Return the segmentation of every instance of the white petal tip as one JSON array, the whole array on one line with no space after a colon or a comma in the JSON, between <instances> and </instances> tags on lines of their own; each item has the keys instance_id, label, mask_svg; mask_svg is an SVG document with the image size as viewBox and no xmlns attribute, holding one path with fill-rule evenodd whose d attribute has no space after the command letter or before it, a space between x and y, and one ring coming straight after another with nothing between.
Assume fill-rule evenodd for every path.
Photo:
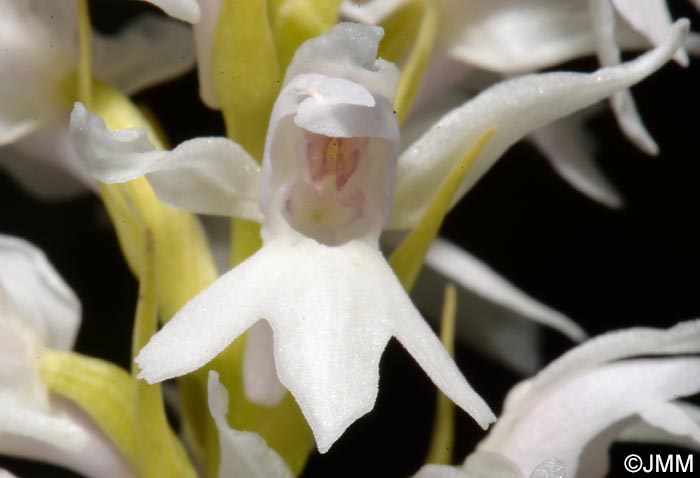
<instances>
[{"instance_id":1,"label":"white petal tip","mask_svg":"<svg viewBox=\"0 0 700 478\"><path fill-rule=\"evenodd\" d=\"M199 4L196 0L144 0L160 8L171 17L193 24L198 23L201 17L201 12Z\"/></svg>"}]
</instances>

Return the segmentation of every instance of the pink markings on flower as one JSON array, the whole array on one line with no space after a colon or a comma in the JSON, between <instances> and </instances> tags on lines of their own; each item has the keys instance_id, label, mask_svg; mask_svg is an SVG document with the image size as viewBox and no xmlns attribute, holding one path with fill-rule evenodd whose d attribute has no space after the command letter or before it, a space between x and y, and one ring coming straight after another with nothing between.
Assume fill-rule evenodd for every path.
<instances>
[{"instance_id":1,"label":"pink markings on flower","mask_svg":"<svg viewBox=\"0 0 700 478\"><path fill-rule=\"evenodd\" d=\"M364 189L367 185L366 165L362 161L368 161L367 148L371 139L363 137L352 138L342 137L332 137L304 131L302 150L306 155L302 160L307 169L289 190L289 195L285 201L285 214L289 223L297 230L326 244L342 243L355 233L358 227L363 228L357 223L365 217L364 210L367 200Z\"/></svg>"},{"instance_id":2,"label":"pink markings on flower","mask_svg":"<svg viewBox=\"0 0 700 478\"><path fill-rule=\"evenodd\" d=\"M318 190L324 188L326 177L335 177L335 186L338 191L342 190L357 168L360 157L360 150L369 143L369 138L350 138L330 137L313 133L305 132L307 143L306 151L311 181Z\"/></svg>"}]
</instances>

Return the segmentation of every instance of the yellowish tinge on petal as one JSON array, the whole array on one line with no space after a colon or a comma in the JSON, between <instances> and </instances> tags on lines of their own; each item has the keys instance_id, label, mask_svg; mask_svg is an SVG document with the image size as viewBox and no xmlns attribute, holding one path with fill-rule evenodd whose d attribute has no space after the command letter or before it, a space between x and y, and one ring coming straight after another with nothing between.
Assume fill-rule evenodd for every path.
<instances>
[{"instance_id":1,"label":"yellowish tinge on petal","mask_svg":"<svg viewBox=\"0 0 700 478\"><path fill-rule=\"evenodd\" d=\"M415 37L415 33L419 28L424 0L410 0L405 2L382 22L381 25L384 30L384 36L379 46L378 56L394 63L401 63L406 57Z\"/></svg>"},{"instance_id":2,"label":"yellowish tinge on petal","mask_svg":"<svg viewBox=\"0 0 700 478\"><path fill-rule=\"evenodd\" d=\"M137 367L133 364L132 373L135 390L135 415L137 432L138 448L140 455L140 477L149 478L171 477L176 478L191 478L197 475L181 443L176 437L169 426L165 411L161 384L151 384L135 378L138 373ZM155 254L153 236L147 229L144 233L144 253L140 278L139 298L137 307L132 344L132 357L136 355L156 331L158 315L155 276Z\"/></svg>"},{"instance_id":3,"label":"yellowish tinge on petal","mask_svg":"<svg viewBox=\"0 0 700 478\"><path fill-rule=\"evenodd\" d=\"M434 47L438 25L438 8L436 0L424 0L422 4L421 20L418 29L417 36L408 57L401 70L401 74L395 101L395 107L399 124L403 123L407 116L420 84Z\"/></svg>"},{"instance_id":4,"label":"yellowish tinge on petal","mask_svg":"<svg viewBox=\"0 0 700 478\"><path fill-rule=\"evenodd\" d=\"M119 367L106 361L82 356L76 353L45 349L40 356L40 374L50 391L73 401L88 414L122 454L135 471L140 467L140 453L138 447L139 442L136 421L134 382L130 374Z\"/></svg>"},{"instance_id":5,"label":"yellowish tinge on petal","mask_svg":"<svg viewBox=\"0 0 700 478\"><path fill-rule=\"evenodd\" d=\"M412 289L417 279L423 263L425 255L430 245L437 235L444 219L451 207L453 198L473 162L495 130L495 128L491 128L480 136L476 142L460 161L453 168L443 182L417 225L390 256L389 263L407 291Z\"/></svg>"},{"instance_id":6,"label":"yellowish tinge on petal","mask_svg":"<svg viewBox=\"0 0 700 478\"><path fill-rule=\"evenodd\" d=\"M271 24L277 50L279 66L282 77L296 50L307 39L323 34L337 21L342 0L272 0L269 5Z\"/></svg>"},{"instance_id":7,"label":"yellowish tinge on petal","mask_svg":"<svg viewBox=\"0 0 700 478\"><path fill-rule=\"evenodd\" d=\"M260 163L262 159L266 133L272 107L281 86L281 80L275 43L269 20L268 0L223 0L214 37L212 56L212 73L217 96L220 100L227 129L227 135L250 153Z\"/></svg>"},{"instance_id":8,"label":"yellowish tinge on petal","mask_svg":"<svg viewBox=\"0 0 700 478\"><path fill-rule=\"evenodd\" d=\"M437 391L436 413L430 447L426 459L426 463L441 464L450 464L452 460L454 440L454 422L455 410L454 403L440 391ZM457 292L455 286L450 283L445 288L441 321L440 338L443 345L450 355L454 355L455 326L457 303Z\"/></svg>"},{"instance_id":9,"label":"yellowish tinge on petal","mask_svg":"<svg viewBox=\"0 0 700 478\"><path fill-rule=\"evenodd\" d=\"M439 14L439 8L436 0L412 0L405 3L384 21L385 36L380 46L379 56L395 63L402 63L400 80L395 101L398 122L402 123L407 116L419 86L434 47L437 33Z\"/></svg>"}]
</instances>

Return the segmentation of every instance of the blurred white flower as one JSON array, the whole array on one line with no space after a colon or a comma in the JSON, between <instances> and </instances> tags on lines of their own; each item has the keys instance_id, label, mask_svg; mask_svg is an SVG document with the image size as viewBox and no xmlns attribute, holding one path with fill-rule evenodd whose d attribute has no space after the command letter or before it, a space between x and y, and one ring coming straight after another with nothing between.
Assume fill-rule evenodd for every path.
<instances>
[{"instance_id":1,"label":"blurred white flower","mask_svg":"<svg viewBox=\"0 0 700 478\"><path fill-rule=\"evenodd\" d=\"M80 304L72 292L48 262L42 252L25 241L7 236L0 236L0 453L46 462L66 467L91 477L117 476L133 476L130 468L115 448L85 413L68 400L49 393L39 374L39 358L45 347L67 350L72 348L80 321Z\"/></svg>"},{"instance_id":2,"label":"blurred white flower","mask_svg":"<svg viewBox=\"0 0 700 478\"><path fill-rule=\"evenodd\" d=\"M608 333L592 339L568 352L545 368L536 376L517 385L509 393L501 416L474 454L467 458L459 476L467 476L490 461L515 471L504 476L532 476L541 463L553 458L559 461L569 477L601 478L608 473L608 449L615 440L653 439L657 442L693 447L700 445L700 425L696 408L675 400L700 393L700 320L681 323L669 329L633 328ZM428 465L417 476L421 478L439 476L440 470L448 467ZM633 358L641 356L668 356L651 358ZM486 473L479 477L501 476ZM550 478L558 475L538 475Z\"/></svg>"},{"instance_id":3,"label":"blurred white flower","mask_svg":"<svg viewBox=\"0 0 700 478\"><path fill-rule=\"evenodd\" d=\"M209 107L215 109L220 109L220 103L215 91L212 76L212 46L222 0L143 0L158 6L171 16L193 24L194 40L196 48L196 55L200 95L203 102Z\"/></svg>"},{"instance_id":4,"label":"blurred white flower","mask_svg":"<svg viewBox=\"0 0 700 478\"><path fill-rule=\"evenodd\" d=\"M597 54L602 67L620 64L620 50L638 50L660 45L672 30L672 21L665 0L652 0L644 2L624 0L533 0L524 5L519 0L500 0L492 1L438 0L442 8L441 21L435 51L416 102L416 111L409 123L421 123L420 117L435 109L435 96L441 96L443 102L459 101L464 94L445 94L449 90L483 88L484 82L491 83L500 75L512 76L552 67L582 56ZM556 171L577 190L610 207L620 207L623 200L598 167L593 157L594 147L581 128L586 115L561 120L536 132L532 138ZM612 95L611 105L623 132L635 145L648 154L658 154L658 147L642 123L630 92L625 89ZM346 0L341 10L346 18L371 24L379 24L408 0L373 0L362 3ZM675 51L674 59L681 65L688 65L685 49ZM698 52L696 35L691 46L694 53ZM486 78L479 70L491 72L491 77Z\"/></svg>"},{"instance_id":5,"label":"blurred white flower","mask_svg":"<svg viewBox=\"0 0 700 478\"><path fill-rule=\"evenodd\" d=\"M68 141L68 114L76 96L78 54L76 4L74 0L39 1L35 0L0 0L0 42L3 46L0 56L0 74L3 79L0 89L0 166L11 174L28 190L40 197L49 199L69 197L95 187L94 180L80 163ZM117 35L108 37L95 33L93 37L95 76L119 88L126 93L132 93L180 74L193 66L194 50L189 28L171 20L152 16L142 16Z\"/></svg>"},{"instance_id":6,"label":"blurred white flower","mask_svg":"<svg viewBox=\"0 0 700 478\"><path fill-rule=\"evenodd\" d=\"M178 207L201 213L242 217L263 222L264 247L250 259L228 273L185 306L142 351L137 360L147 380L158 381L190 372L206 363L255 322L265 318L274 330L275 363L281 382L292 392L314 431L320 451L325 451L355 419L372 409L377 391L379 357L389 338L395 335L446 394L485 426L493 416L483 401L474 393L409 300L378 249L378 239L386 220L388 228L407 229L415 225L449 171L476 139L493 125L498 127L459 190L460 198L511 144L539 126L599 100L643 78L666 62L683 40L688 22L679 22L664 45L630 63L589 74L556 73L524 77L499 84L445 116L396 160L398 132L391 105L398 74L394 66L375 58L381 30L345 23L302 45L290 66L270 122L262 171L241 147L225 139L201 138L185 142L171 152L155 150L142 129L110 131L78 103L71 118L72 141L89 170L103 182L121 182L145 175L160 198Z\"/></svg>"}]
</instances>

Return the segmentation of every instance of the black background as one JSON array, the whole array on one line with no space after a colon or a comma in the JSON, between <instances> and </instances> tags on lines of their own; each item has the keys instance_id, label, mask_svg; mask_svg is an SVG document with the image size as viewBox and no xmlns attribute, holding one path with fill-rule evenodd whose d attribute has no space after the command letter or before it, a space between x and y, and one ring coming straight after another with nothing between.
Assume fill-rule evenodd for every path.
<instances>
[{"instance_id":1,"label":"black background","mask_svg":"<svg viewBox=\"0 0 700 478\"><path fill-rule=\"evenodd\" d=\"M583 197L562 182L532 145L522 142L513 147L449 215L443 234L464 246L529 294L574 318L592 335L623 327L641 325L667 327L681 320L700 316L700 263L698 215L700 208L700 158L697 147L700 123L695 115L700 111L700 61L696 60L685 70L672 63L633 89L643 119L662 150L658 158L647 157L623 139L609 111L594 118L589 125L599 144L598 161L628 202L625 210L611 211ZM76 350L128 366L131 322L135 308L136 284L125 265L104 210L95 197L85 197L58 204L39 203L21 190L4 174L0 178L0 232L24 237L42 248L83 302L84 315ZM363 476L408 477L422 464L431 427L435 388L398 344L392 340L383 358L379 400L374 411L354 424L326 455L313 454L304 476ZM177 81L139 94L136 99L150 105L174 144L195 136L224 134L219 114L203 107L198 99L196 75L192 72ZM457 359L468 379L497 412L507 391L519 377L463 347L457 348ZM112 31L132 16L152 7L105 0L92 3L94 23L103 31ZM459 411L455 459L460 462L484 434L465 414ZM56 468L0 457L0 465L24 477L71 476ZM621 463L626 453L676 452L669 448L615 444L612 450L612 476L626 476ZM571 345L554 333L545 331L545 355L550 360ZM686 15L699 25L700 18L682 2L674 2L675 16ZM593 70L593 61L580 61L559 69ZM700 468L700 454L695 453L696 469Z\"/></svg>"}]
</instances>

